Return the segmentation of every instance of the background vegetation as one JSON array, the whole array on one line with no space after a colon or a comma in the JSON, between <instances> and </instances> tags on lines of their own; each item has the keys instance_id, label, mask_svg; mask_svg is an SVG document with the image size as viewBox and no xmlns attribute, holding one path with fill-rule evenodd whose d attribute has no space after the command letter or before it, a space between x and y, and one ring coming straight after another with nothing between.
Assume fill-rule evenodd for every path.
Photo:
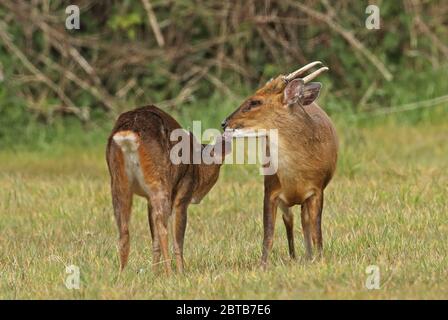
<instances>
[{"instance_id":1,"label":"background vegetation","mask_svg":"<svg viewBox=\"0 0 448 320\"><path fill-rule=\"evenodd\" d=\"M288 72L310 61L320 60L331 67L331 73L321 78L325 85L321 101L330 114L341 113L346 114L375 111L390 112L403 105L414 103L410 108L418 108L447 102L446 82L448 50L448 4L442 0L377 1L381 14L381 29L369 31L365 26L367 1L289 0L209 1L191 0L91 1L85 0L71 1L81 9L81 30L66 30L65 25L67 1L53 0L12 1L0 0L0 144L10 145L10 137L14 137L14 144L27 139L31 142L45 134L44 140L52 139L55 128L79 121L85 129L109 128L110 120L122 111L141 105L153 103L181 116L200 113L202 119L212 117L223 98L233 102L232 109L248 94L271 77ZM210 109L211 100L217 104Z\"/></svg>"},{"instance_id":2,"label":"background vegetation","mask_svg":"<svg viewBox=\"0 0 448 320\"><path fill-rule=\"evenodd\" d=\"M0 298L391 298L448 298L447 244L448 136L448 82L448 2L440 0L375 1L381 10L381 29L372 31L365 28L367 1L288 0L208 1L191 0L91 1L32 0L26 1L0 0ZM203 128L215 127L248 95L268 79L314 60L322 60L331 70L319 79L325 84L319 102L334 120L341 142L337 173L327 190L323 221L325 255L323 262L304 262L298 208L296 212L296 237L298 261L289 261L282 219L278 219L271 270L263 272L258 268L262 236L262 179L255 166L224 166L218 183L202 204L190 208L186 239L186 275L167 278L151 273L151 245L143 200L135 200L131 229L131 254L128 269L119 277L115 224L112 213L108 176L104 158L105 140L119 112L152 103L170 112L186 127L201 119ZM81 267L81 290L69 290L64 286L65 266L72 264ZM65 29L66 5L75 3L81 7L81 30ZM381 269L381 289L370 291L365 288L365 268L374 263Z\"/></svg>"}]
</instances>

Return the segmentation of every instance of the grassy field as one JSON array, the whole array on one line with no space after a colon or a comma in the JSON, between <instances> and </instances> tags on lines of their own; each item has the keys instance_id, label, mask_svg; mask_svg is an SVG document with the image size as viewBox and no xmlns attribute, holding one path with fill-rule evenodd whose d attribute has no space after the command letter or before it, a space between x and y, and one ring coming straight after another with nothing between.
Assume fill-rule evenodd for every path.
<instances>
[{"instance_id":1,"label":"grassy field","mask_svg":"<svg viewBox=\"0 0 448 320\"><path fill-rule=\"evenodd\" d=\"M412 124L378 121L361 127L339 122L338 131L341 137L341 152L337 174L327 189L323 220L324 242L324 259L319 262L305 262L298 207L296 210L296 237L298 261L289 261L284 223L278 218L270 269L264 273L259 267L262 236L262 179L255 166L228 165L223 168L220 180L201 204L190 207L185 247L187 270L184 276L154 275L151 268L151 245L144 200L135 199L131 228L131 252L128 268L118 276L117 231L112 212L108 177L104 156L104 145L82 147L56 146L45 151L0 151L0 298L126 298L161 299L184 298L242 299L373 298L448 298L448 128L445 122ZM66 265L79 265L81 276L81 289L69 290L65 287ZM365 286L367 275L365 271L368 265L378 265L381 276L380 290L367 290Z\"/></svg>"}]
</instances>

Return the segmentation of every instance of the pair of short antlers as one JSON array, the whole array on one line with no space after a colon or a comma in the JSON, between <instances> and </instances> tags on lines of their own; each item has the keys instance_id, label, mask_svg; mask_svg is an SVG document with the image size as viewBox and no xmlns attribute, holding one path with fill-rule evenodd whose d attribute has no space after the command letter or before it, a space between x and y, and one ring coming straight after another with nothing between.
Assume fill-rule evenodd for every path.
<instances>
[{"instance_id":1,"label":"pair of short antlers","mask_svg":"<svg viewBox=\"0 0 448 320\"><path fill-rule=\"evenodd\" d=\"M291 73L285 76L283 76L283 80L287 83L299 77L304 73L314 67L318 65L322 65L322 62L318 61L314 61ZM304 83L307 83L314 79L322 73L330 69L327 67L322 67L308 75L302 79Z\"/></svg>"}]
</instances>

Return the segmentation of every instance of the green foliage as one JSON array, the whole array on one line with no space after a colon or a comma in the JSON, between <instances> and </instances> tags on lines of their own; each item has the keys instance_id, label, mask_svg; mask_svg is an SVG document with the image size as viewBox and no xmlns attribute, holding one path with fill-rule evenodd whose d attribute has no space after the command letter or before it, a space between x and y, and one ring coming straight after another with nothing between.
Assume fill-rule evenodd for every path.
<instances>
[{"instance_id":1,"label":"green foliage","mask_svg":"<svg viewBox=\"0 0 448 320\"><path fill-rule=\"evenodd\" d=\"M192 114L216 127L218 115L209 115L208 107L229 112L258 87L271 78L290 71L309 61L320 60L330 67L330 72L319 79L325 84L319 101L331 115L368 112L447 95L445 83L447 42L446 15L435 15L448 7L442 0L428 2L414 1L415 6L409 9L407 1L381 1L381 30L369 30L364 27L366 3L341 0L337 2L306 1L306 8L326 18L322 19L300 8L295 1L193 1L151 1L157 24L164 39L164 46L160 47L141 1L100 2L87 0L81 8L81 30L64 30L66 1L52 1L48 11L40 15L34 13L46 10L39 2L28 3L5 0L0 5L0 16L4 22L0 27L18 49L40 74L31 71L4 40L0 38L0 66L5 78L0 84L0 145L10 145L24 129L32 135L46 126L66 126L77 120L85 124L105 123L121 112L137 106L153 103L183 117ZM344 37L347 33L358 41L392 73L393 81L386 81L376 66L363 52ZM70 109L59 93L39 79L46 76L75 106ZM410 116L414 121L424 116L425 110L416 110ZM324 19L329 18L342 28L343 33ZM219 110L219 118L226 114ZM52 139L49 133L44 140Z\"/></svg>"},{"instance_id":2,"label":"green foliage","mask_svg":"<svg viewBox=\"0 0 448 320\"><path fill-rule=\"evenodd\" d=\"M108 23L112 30L117 31L123 31L127 32L129 39L134 40L136 37L136 27L142 24L142 18L138 13L134 12L126 15L116 15L111 17Z\"/></svg>"},{"instance_id":3,"label":"green foliage","mask_svg":"<svg viewBox=\"0 0 448 320\"><path fill-rule=\"evenodd\" d=\"M31 116L27 112L26 107L21 99L19 99L12 95L8 91L5 87L0 87L0 145L8 145L13 143L18 139L20 139L21 132L31 119Z\"/></svg>"}]
</instances>

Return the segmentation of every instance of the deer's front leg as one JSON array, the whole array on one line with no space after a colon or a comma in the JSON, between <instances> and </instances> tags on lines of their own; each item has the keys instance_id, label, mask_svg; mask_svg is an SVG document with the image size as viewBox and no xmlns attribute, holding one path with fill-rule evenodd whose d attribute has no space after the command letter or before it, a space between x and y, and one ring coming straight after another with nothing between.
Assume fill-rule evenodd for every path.
<instances>
[{"instance_id":1,"label":"deer's front leg","mask_svg":"<svg viewBox=\"0 0 448 320\"><path fill-rule=\"evenodd\" d=\"M278 200L272 197L271 193L265 191L264 204L263 221L264 229L263 250L261 262L262 267L266 269L268 262L268 256L271 250L272 250L274 234L277 206L278 208Z\"/></svg>"},{"instance_id":2,"label":"deer's front leg","mask_svg":"<svg viewBox=\"0 0 448 320\"><path fill-rule=\"evenodd\" d=\"M264 229L263 250L261 264L263 268L267 268L268 257L273 245L274 232L276 217L276 213L279 201L278 197L281 191L281 187L278 178L275 174L270 176L265 176L264 183L264 197L263 220Z\"/></svg>"}]
</instances>

